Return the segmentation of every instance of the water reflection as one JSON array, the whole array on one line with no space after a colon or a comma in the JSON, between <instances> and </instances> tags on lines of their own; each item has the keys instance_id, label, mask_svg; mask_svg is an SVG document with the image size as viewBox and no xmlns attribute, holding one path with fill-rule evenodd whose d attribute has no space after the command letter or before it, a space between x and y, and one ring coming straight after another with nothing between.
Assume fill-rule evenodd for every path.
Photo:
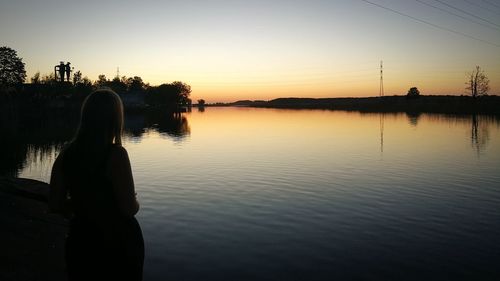
<instances>
[{"instance_id":1,"label":"water reflection","mask_svg":"<svg viewBox=\"0 0 500 281\"><path fill-rule=\"evenodd\" d=\"M52 158L73 135L78 123L78 111L54 112L45 110L41 108L17 108L3 107L0 111L0 130L2 134L0 141L0 151L2 158L0 162L0 175L17 176L22 168L44 165L51 162ZM485 151L490 141L490 130L493 125L500 126L500 117L494 117L474 115L463 116L448 115L411 113L401 114L360 114L368 118L357 119L347 126L358 127L365 122L376 122L380 124L371 124L367 128L374 126L379 127L377 139L379 152L383 154L387 145L394 146L395 134L402 135L401 127L395 128L394 124L406 116L409 126L416 128L429 125L429 123L444 123L452 125L456 125L464 131L464 135L473 150L479 154ZM166 139L177 143L184 142L191 133L188 116L209 120L215 116L215 110L209 114L201 114L206 109L200 108L196 112L174 115L161 110L151 110L144 112L126 112L125 117L125 133L128 139L138 144L151 131L156 132ZM220 119L209 124L220 124L222 120L233 119L229 113L223 116L219 113ZM210 130L214 138L218 137L217 131L203 126L197 126L201 130ZM256 111L254 115L256 120L262 119L265 113ZM242 129L246 126L237 125L235 129ZM255 126L253 130L259 130L259 125ZM350 130L343 133L350 134ZM331 118L325 115L326 119Z\"/></svg>"},{"instance_id":2,"label":"water reflection","mask_svg":"<svg viewBox=\"0 0 500 281\"><path fill-rule=\"evenodd\" d=\"M414 113L408 112L406 113L408 120L409 124L415 127L417 126L420 118L422 114L423 113L417 112L412 112Z\"/></svg>"},{"instance_id":3,"label":"water reflection","mask_svg":"<svg viewBox=\"0 0 500 281\"><path fill-rule=\"evenodd\" d=\"M470 128L466 134L470 137L470 142L473 149L477 151L478 155L482 152L487 148L490 141L490 130L491 126L496 125L498 128L500 125L500 116L474 115L444 115L433 114L429 115L426 115L426 118L433 121L446 122L450 124L470 124L468 127Z\"/></svg>"},{"instance_id":4,"label":"water reflection","mask_svg":"<svg viewBox=\"0 0 500 281\"><path fill-rule=\"evenodd\" d=\"M473 115L471 117L471 142L472 146L476 149L477 153L480 154L480 152L484 150L488 143L490 137L489 136L489 130L487 122L481 116Z\"/></svg>"},{"instance_id":5,"label":"water reflection","mask_svg":"<svg viewBox=\"0 0 500 281\"><path fill-rule=\"evenodd\" d=\"M471 146L477 151L478 155L486 149L490 140L490 127L493 125L500 126L500 116L474 115L454 115L432 114L423 114L419 112L405 112L406 117L410 126L417 128L422 119L434 122L444 122L449 124L462 125L467 125L470 121L470 132L467 132L467 135L470 135ZM379 134L380 152L384 153L384 131L385 121L387 117L399 118L403 114L391 113L379 113ZM371 115L371 113L364 113L360 115Z\"/></svg>"},{"instance_id":6,"label":"water reflection","mask_svg":"<svg viewBox=\"0 0 500 281\"><path fill-rule=\"evenodd\" d=\"M0 176L17 176L24 167L49 163L66 142L70 141L78 125L78 111L57 112L44 110L40 108L19 108L3 107L0 114L0 131L3 135L0 139ZM160 110L137 113L125 113L125 135L131 138L135 141L140 142L146 132L150 130L158 132L163 136L177 142L183 141L190 133L190 129L187 118L181 114L171 114Z\"/></svg>"},{"instance_id":7,"label":"water reflection","mask_svg":"<svg viewBox=\"0 0 500 281\"><path fill-rule=\"evenodd\" d=\"M136 182L143 208L139 215L147 243L145 280L245 280L245 276L252 280L330 280L332 275L341 280L395 280L410 273L423 273L413 280L460 280L457 275L470 274L471 278L492 272L498 265L499 240L498 207L500 201L498 168L500 161L500 117L423 114L410 123L407 114L361 114L353 112L309 110L283 110L221 107L217 108L207 107L203 114L194 109L189 115L168 117L160 113L127 114L127 148L133 161ZM20 145L27 161L36 161L40 157L51 157L50 149L38 154L25 145ZM33 168L28 164L19 175L47 180L47 176L25 171ZM20 135L19 128L3 123L1 131ZM178 134L190 139L181 146L172 143ZM481 145L481 160L476 154L476 144ZM134 135L141 143L129 142ZM17 145L18 139L11 137L10 143Z\"/></svg>"},{"instance_id":8,"label":"water reflection","mask_svg":"<svg viewBox=\"0 0 500 281\"><path fill-rule=\"evenodd\" d=\"M380 152L383 153L384 137L384 123L385 117L383 113L381 114L380 115Z\"/></svg>"},{"instance_id":9,"label":"water reflection","mask_svg":"<svg viewBox=\"0 0 500 281\"><path fill-rule=\"evenodd\" d=\"M0 139L0 150L2 157L0 163L0 175L12 176L16 176L19 170L29 163L44 159L50 159L53 154L54 150L58 150L62 147L63 143L71 138L74 132L74 128L73 124L77 124L77 116L71 113L62 115L44 111L38 108L31 108L27 114L20 114L21 109L12 107L3 107L1 111L0 120L0 131L3 135Z\"/></svg>"},{"instance_id":10,"label":"water reflection","mask_svg":"<svg viewBox=\"0 0 500 281\"><path fill-rule=\"evenodd\" d=\"M135 141L140 141L144 133L148 130L154 130L158 132L162 135L170 138L175 141L181 141L191 133L187 118L181 114L174 114L160 110L152 110L141 113L130 113L125 115L125 132L128 136L133 137Z\"/></svg>"}]
</instances>

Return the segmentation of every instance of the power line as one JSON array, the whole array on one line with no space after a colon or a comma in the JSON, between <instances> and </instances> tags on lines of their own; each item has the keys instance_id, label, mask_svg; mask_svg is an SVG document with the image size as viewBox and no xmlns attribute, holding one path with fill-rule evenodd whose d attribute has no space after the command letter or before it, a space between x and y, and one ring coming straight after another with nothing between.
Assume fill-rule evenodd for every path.
<instances>
[{"instance_id":1,"label":"power line","mask_svg":"<svg viewBox=\"0 0 500 281\"><path fill-rule=\"evenodd\" d=\"M471 6L481 8L481 9L497 15L500 15L500 13L497 12L478 3L474 1L468 0L462 0L467 3Z\"/></svg>"},{"instance_id":2,"label":"power line","mask_svg":"<svg viewBox=\"0 0 500 281\"><path fill-rule=\"evenodd\" d=\"M450 32L456 34L478 41L500 48L500 44L498 44L491 42L472 36L465 33L440 26L435 24L412 16L382 5L366 0L360 0L367 3L403 16L414 20L415 21L431 26L435 28Z\"/></svg>"},{"instance_id":3,"label":"power line","mask_svg":"<svg viewBox=\"0 0 500 281\"><path fill-rule=\"evenodd\" d=\"M471 13L468 12L462 9L456 7L440 0L433 0L451 8L459 11L463 13L479 19L485 22L489 23L498 27L500 27L500 25L497 24L488 20Z\"/></svg>"},{"instance_id":4,"label":"power line","mask_svg":"<svg viewBox=\"0 0 500 281\"><path fill-rule=\"evenodd\" d=\"M454 13L448 10L441 8L420 0L414 0L420 3L428 6L439 10L447 13L458 17L472 22L477 24L483 26L500 31L500 29L483 23L478 21L476 21L467 17L465 17L459 14Z\"/></svg>"},{"instance_id":5,"label":"power line","mask_svg":"<svg viewBox=\"0 0 500 281\"><path fill-rule=\"evenodd\" d=\"M482 1L491 5L495 7L500 8L500 6L497 4L491 2L487 0L482 0Z\"/></svg>"}]
</instances>

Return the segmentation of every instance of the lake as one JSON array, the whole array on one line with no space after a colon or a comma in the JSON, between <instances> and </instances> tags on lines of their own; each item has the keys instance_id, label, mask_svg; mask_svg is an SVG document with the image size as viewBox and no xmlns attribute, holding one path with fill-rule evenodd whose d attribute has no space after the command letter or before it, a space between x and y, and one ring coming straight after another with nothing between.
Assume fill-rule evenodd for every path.
<instances>
[{"instance_id":1,"label":"lake","mask_svg":"<svg viewBox=\"0 0 500 281\"><path fill-rule=\"evenodd\" d=\"M353 112L310 110L283 110L229 107L209 107L172 118L161 115L127 114L125 146L129 153L141 208L138 218L143 230L146 245L145 280L500 280L500 119L483 116L454 116L423 114L364 114ZM72 134L72 128L59 119L60 130L39 128L25 134L49 135L45 139L15 144L18 148L9 172L21 177L48 181L52 164L62 145Z\"/></svg>"}]
</instances>

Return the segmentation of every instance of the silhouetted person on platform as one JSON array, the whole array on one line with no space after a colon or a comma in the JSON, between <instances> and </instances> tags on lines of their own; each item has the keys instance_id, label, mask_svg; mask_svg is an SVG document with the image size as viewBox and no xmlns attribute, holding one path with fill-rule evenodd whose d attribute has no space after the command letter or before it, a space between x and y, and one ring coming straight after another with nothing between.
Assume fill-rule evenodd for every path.
<instances>
[{"instance_id":1,"label":"silhouetted person on platform","mask_svg":"<svg viewBox=\"0 0 500 281\"><path fill-rule=\"evenodd\" d=\"M64 82L65 69L66 67L63 61L61 61L58 68L59 74L59 76L60 82Z\"/></svg>"},{"instance_id":2,"label":"silhouetted person on platform","mask_svg":"<svg viewBox=\"0 0 500 281\"><path fill-rule=\"evenodd\" d=\"M70 62L67 62L65 66L66 79L69 83L70 79L71 69Z\"/></svg>"},{"instance_id":3,"label":"silhouetted person on platform","mask_svg":"<svg viewBox=\"0 0 500 281\"><path fill-rule=\"evenodd\" d=\"M63 149L53 164L50 186L49 206L51 210L71 217L69 233L66 242L66 260L69 280L142 280L144 253L144 243L141 229L134 216L139 210L130 164L127 152L121 145L123 121L123 105L118 95L110 90L97 90L88 96L82 105L80 126L72 142Z\"/></svg>"}]
</instances>

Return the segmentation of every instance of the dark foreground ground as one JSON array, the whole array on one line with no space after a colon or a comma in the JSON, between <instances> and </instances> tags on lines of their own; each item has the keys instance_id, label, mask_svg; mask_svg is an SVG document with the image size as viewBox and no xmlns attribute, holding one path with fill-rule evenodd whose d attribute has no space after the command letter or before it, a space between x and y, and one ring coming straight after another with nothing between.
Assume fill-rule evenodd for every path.
<instances>
[{"instance_id":1,"label":"dark foreground ground","mask_svg":"<svg viewBox=\"0 0 500 281\"><path fill-rule=\"evenodd\" d=\"M0 178L0 223L1 227L0 234L0 281L49 280L56 281L65 280L64 243L67 230L67 221L55 214L48 213L47 203L48 187L46 183L28 179L10 178Z\"/></svg>"}]
</instances>

